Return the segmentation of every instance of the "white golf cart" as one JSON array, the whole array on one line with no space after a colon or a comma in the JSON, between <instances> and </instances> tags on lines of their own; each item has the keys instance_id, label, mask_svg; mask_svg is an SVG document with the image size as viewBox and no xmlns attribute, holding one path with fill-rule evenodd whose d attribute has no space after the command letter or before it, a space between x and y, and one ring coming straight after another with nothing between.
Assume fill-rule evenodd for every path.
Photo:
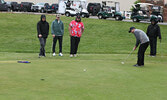
<instances>
[{"instance_id":1,"label":"white golf cart","mask_svg":"<svg viewBox=\"0 0 167 100\"><path fill-rule=\"evenodd\" d=\"M79 14L80 15L83 17L87 17L88 19L89 15L89 14L87 10L86 5L87 5L86 0L59 0L59 8L58 12L61 14L65 14L67 17L71 16L75 16Z\"/></svg>"}]
</instances>

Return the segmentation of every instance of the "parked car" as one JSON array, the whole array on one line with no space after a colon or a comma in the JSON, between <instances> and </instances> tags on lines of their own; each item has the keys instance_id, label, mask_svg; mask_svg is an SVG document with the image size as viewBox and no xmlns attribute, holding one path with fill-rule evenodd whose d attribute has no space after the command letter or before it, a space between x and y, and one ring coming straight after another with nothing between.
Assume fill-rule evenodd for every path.
<instances>
[{"instance_id":1,"label":"parked car","mask_svg":"<svg viewBox=\"0 0 167 100\"><path fill-rule=\"evenodd\" d=\"M34 5L32 2L21 2L20 7L20 11L29 12L31 11L31 6Z\"/></svg>"},{"instance_id":2,"label":"parked car","mask_svg":"<svg viewBox=\"0 0 167 100\"><path fill-rule=\"evenodd\" d=\"M55 14L58 10L59 5L57 4L53 4L50 6L45 6L44 8L45 12L55 12Z\"/></svg>"},{"instance_id":3,"label":"parked car","mask_svg":"<svg viewBox=\"0 0 167 100\"><path fill-rule=\"evenodd\" d=\"M11 6L7 4L4 0L0 0L0 11L6 11L10 12L11 10Z\"/></svg>"},{"instance_id":4,"label":"parked car","mask_svg":"<svg viewBox=\"0 0 167 100\"><path fill-rule=\"evenodd\" d=\"M87 10L91 15L96 16L99 11L100 13L101 5L100 3L89 3L87 7Z\"/></svg>"},{"instance_id":5,"label":"parked car","mask_svg":"<svg viewBox=\"0 0 167 100\"><path fill-rule=\"evenodd\" d=\"M7 3L11 8L12 11L18 11L19 9L19 4L16 2L7 2Z\"/></svg>"},{"instance_id":6,"label":"parked car","mask_svg":"<svg viewBox=\"0 0 167 100\"><path fill-rule=\"evenodd\" d=\"M44 13L45 12L44 8L47 7L49 7L49 4L47 3L38 3L36 4L32 6L31 5L31 10L36 12L41 11L39 12Z\"/></svg>"}]
</instances>

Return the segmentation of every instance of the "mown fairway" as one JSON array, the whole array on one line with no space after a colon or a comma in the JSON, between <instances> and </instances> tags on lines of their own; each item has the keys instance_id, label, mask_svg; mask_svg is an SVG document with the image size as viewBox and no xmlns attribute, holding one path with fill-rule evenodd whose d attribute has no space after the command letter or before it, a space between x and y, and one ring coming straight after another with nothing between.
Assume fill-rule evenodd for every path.
<instances>
[{"instance_id":1,"label":"mown fairway","mask_svg":"<svg viewBox=\"0 0 167 100\"><path fill-rule=\"evenodd\" d=\"M69 55L70 43L68 29L68 24L75 18L69 17L61 17L65 25L65 32L63 44L63 50L64 56L62 57L57 56L53 58L50 54L51 50L52 39L51 35L49 36L46 47L47 55L46 53L47 58L38 58L39 46L39 42L36 36L36 23L39 21L40 15L14 14L6 14L0 13L0 32L1 36L0 43L0 100L166 100L167 98L167 60L167 26L161 26L162 36L163 40L161 44L158 41L158 56L153 58L148 56L149 52L149 47L147 50L145 58L145 66L141 68L131 66L136 63L136 56L137 50L128 58L124 65L120 64L132 49L135 43L135 37L127 32L130 26L134 26L145 31L146 31L148 24L136 23L130 23L118 21L101 20L91 19L82 19L85 25L85 32L81 40L79 50L79 56L75 58L70 58ZM47 19L50 24L55 18L55 16L47 15ZM27 60L32 62L29 64L16 63L20 60Z\"/></svg>"}]
</instances>

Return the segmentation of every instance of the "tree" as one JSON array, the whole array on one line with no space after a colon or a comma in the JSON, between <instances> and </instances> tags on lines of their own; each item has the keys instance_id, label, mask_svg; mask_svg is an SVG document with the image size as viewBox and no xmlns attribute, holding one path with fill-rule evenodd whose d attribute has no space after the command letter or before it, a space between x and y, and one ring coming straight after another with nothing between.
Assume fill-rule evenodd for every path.
<instances>
[{"instance_id":1,"label":"tree","mask_svg":"<svg viewBox=\"0 0 167 100\"><path fill-rule=\"evenodd\" d=\"M137 0L133 3L135 4L140 3L140 0ZM133 7L129 10L133 11L134 7L132 6Z\"/></svg>"}]
</instances>

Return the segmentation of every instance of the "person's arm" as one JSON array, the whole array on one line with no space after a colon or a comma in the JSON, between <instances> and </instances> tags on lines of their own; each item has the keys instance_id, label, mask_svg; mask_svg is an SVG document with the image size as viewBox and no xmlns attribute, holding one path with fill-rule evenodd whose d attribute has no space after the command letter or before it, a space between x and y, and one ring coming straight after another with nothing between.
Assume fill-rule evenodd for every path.
<instances>
[{"instance_id":1,"label":"person's arm","mask_svg":"<svg viewBox=\"0 0 167 100\"><path fill-rule=\"evenodd\" d=\"M82 28L82 34L84 31L84 25Z\"/></svg>"},{"instance_id":2,"label":"person's arm","mask_svg":"<svg viewBox=\"0 0 167 100\"><path fill-rule=\"evenodd\" d=\"M146 34L147 34L148 37L149 34L149 28L150 30L149 26L148 26Z\"/></svg>"},{"instance_id":3,"label":"person's arm","mask_svg":"<svg viewBox=\"0 0 167 100\"><path fill-rule=\"evenodd\" d=\"M42 36L40 29L40 25L41 24L37 23L37 33L39 38L43 37Z\"/></svg>"},{"instance_id":4,"label":"person's arm","mask_svg":"<svg viewBox=\"0 0 167 100\"><path fill-rule=\"evenodd\" d=\"M140 43L140 41L139 36L140 38L139 33L135 33L137 34L133 33L135 34L136 42L135 46L134 46L133 50L137 50L136 49Z\"/></svg>"},{"instance_id":5,"label":"person's arm","mask_svg":"<svg viewBox=\"0 0 167 100\"><path fill-rule=\"evenodd\" d=\"M54 22L52 22L51 27L51 32L53 39L55 37L54 30Z\"/></svg>"},{"instance_id":6,"label":"person's arm","mask_svg":"<svg viewBox=\"0 0 167 100\"><path fill-rule=\"evenodd\" d=\"M69 29L68 27L69 31L69 35L71 36L72 27L69 25Z\"/></svg>"},{"instance_id":7,"label":"person's arm","mask_svg":"<svg viewBox=\"0 0 167 100\"><path fill-rule=\"evenodd\" d=\"M62 28L63 32L62 32L64 35L64 25L62 21Z\"/></svg>"},{"instance_id":8,"label":"person's arm","mask_svg":"<svg viewBox=\"0 0 167 100\"><path fill-rule=\"evenodd\" d=\"M138 46L140 42L140 41L136 39L136 44L133 48L133 50L137 50L136 49Z\"/></svg>"},{"instance_id":9,"label":"person's arm","mask_svg":"<svg viewBox=\"0 0 167 100\"><path fill-rule=\"evenodd\" d=\"M161 33L159 25L157 31L158 31L157 34L158 32L158 36L159 38L161 43L162 36L161 38Z\"/></svg>"},{"instance_id":10,"label":"person's arm","mask_svg":"<svg viewBox=\"0 0 167 100\"><path fill-rule=\"evenodd\" d=\"M136 50L137 47L135 45L133 48L133 51Z\"/></svg>"},{"instance_id":11,"label":"person's arm","mask_svg":"<svg viewBox=\"0 0 167 100\"><path fill-rule=\"evenodd\" d=\"M47 35L49 35L49 23L46 24L48 24L47 27Z\"/></svg>"}]
</instances>

